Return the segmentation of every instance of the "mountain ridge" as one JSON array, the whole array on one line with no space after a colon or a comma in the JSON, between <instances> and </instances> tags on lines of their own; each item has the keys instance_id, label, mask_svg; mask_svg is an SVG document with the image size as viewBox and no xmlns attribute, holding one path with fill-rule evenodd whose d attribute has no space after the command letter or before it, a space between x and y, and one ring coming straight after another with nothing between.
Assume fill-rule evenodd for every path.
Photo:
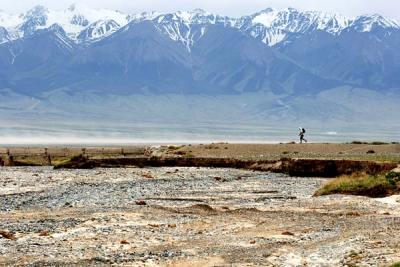
<instances>
[{"instance_id":1,"label":"mountain ridge","mask_svg":"<svg viewBox=\"0 0 400 267\"><path fill-rule=\"evenodd\" d=\"M332 34L338 34L342 31L350 28L361 31L370 31L376 26L400 29L400 24L393 20L377 14L363 15L353 18L349 18L336 14L317 11L302 11L292 8L277 10L268 8L250 15L243 16L238 18L218 15L207 12L201 9L195 9L191 11L179 11L171 13L145 12L138 14L128 14L118 11L103 9L93 9L81 4L74 4L64 10L50 10L43 6L36 6L21 15L12 15L0 11L0 27L4 27L10 34L13 40L18 39L36 30L49 27L53 24L59 24L67 33L68 37L77 42L97 41L101 39L101 34L96 38L89 36L84 40L77 38L94 25L113 20L118 26L114 25L113 32L117 28L121 28L133 21L139 22L145 20L151 20L161 26L171 22L177 21L187 26L205 24L222 24L237 28L245 32L271 46L283 42L287 33L303 33L309 31L322 30ZM183 42L191 42L178 33L166 30L174 40L179 39ZM102 34L106 37L113 33L105 30Z\"/></svg>"}]
</instances>

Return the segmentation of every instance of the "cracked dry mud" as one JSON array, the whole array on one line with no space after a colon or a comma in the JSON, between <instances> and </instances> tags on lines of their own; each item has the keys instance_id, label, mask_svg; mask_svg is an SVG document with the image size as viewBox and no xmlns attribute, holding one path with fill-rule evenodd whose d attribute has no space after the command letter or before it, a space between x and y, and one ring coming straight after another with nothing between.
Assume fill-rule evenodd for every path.
<instances>
[{"instance_id":1,"label":"cracked dry mud","mask_svg":"<svg viewBox=\"0 0 400 267\"><path fill-rule=\"evenodd\" d=\"M328 179L308 178L295 178L282 175L231 169L189 168L134 168L79 170L53 170L47 167L25 167L21 168L2 168L0 174L0 230L15 234L15 240L0 237L0 266L110 266L309 266L385 266L400 259L400 204L396 201L398 196L382 199L347 196L312 197L312 194Z\"/></svg>"}]
</instances>

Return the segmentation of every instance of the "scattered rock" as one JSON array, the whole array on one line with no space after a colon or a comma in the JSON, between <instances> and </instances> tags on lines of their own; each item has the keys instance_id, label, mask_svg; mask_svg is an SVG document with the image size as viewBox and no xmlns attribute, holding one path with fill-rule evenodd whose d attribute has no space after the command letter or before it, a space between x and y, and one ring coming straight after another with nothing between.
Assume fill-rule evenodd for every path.
<instances>
[{"instance_id":1,"label":"scattered rock","mask_svg":"<svg viewBox=\"0 0 400 267\"><path fill-rule=\"evenodd\" d=\"M136 203L134 204L141 206L147 205L147 203L143 200L138 200L134 202Z\"/></svg>"},{"instance_id":2,"label":"scattered rock","mask_svg":"<svg viewBox=\"0 0 400 267\"><path fill-rule=\"evenodd\" d=\"M352 211L351 212L347 212L346 215L349 216L356 216L357 217L362 215L358 212Z\"/></svg>"},{"instance_id":3,"label":"scattered rock","mask_svg":"<svg viewBox=\"0 0 400 267\"><path fill-rule=\"evenodd\" d=\"M289 231L284 231L286 232L282 232L282 235L292 236L296 235L295 234Z\"/></svg>"},{"instance_id":4,"label":"scattered rock","mask_svg":"<svg viewBox=\"0 0 400 267\"><path fill-rule=\"evenodd\" d=\"M41 231L39 234L39 236L45 237L50 236L50 235L49 231L43 230L45 231Z\"/></svg>"},{"instance_id":5,"label":"scattered rock","mask_svg":"<svg viewBox=\"0 0 400 267\"><path fill-rule=\"evenodd\" d=\"M69 202L65 202L64 207L73 207L73 205Z\"/></svg>"},{"instance_id":6,"label":"scattered rock","mask_svg":"<svg viewBox=\"0 0 400 267\"><path fill-rule=\"evenodd\" d=\"M142 177L149 179L154 179L154 176L152 174L148 173L144 173L143 175L142 173Z\"/></svg>"},{"instance_id":7,"label":"scattered rock","mask_svg":"<svg viewBox=\"0 0 400 267\"><path fill-rule=\"evenodd\" d=\"M6 239L12 240L14 241L18 239L16 238L14 233L9 232L5 231L0 231L0 236L1 236Z\"/></svg>"}]
</instances>

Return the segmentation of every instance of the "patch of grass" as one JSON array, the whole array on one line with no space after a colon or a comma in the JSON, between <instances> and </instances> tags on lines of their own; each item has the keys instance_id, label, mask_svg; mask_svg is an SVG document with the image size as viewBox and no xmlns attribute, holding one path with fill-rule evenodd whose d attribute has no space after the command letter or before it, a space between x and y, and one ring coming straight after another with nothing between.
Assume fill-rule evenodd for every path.
<instances>
[{"instance_id":1,"label":"patch of grass","mask_svg":"<svg viewBox=\"0 0 400 267\"><path fill-rule=\"evenodd\" d=\"M379 141L368 142L364 141L359 141L355 140L357 141L352 141L351 144L357 144L362 145L360 144L373 145L386 145L390 144L390 143Z\"/></svg>"},{"instance_id":2,"label":"patch of grass","mask_svg":"<svg viewBox=\"0 0 400 267\"><path fill-rule=\"evenodd\" d=\"M384 175L373 176L364 174L355 175L347 176L342 176L333 180L328 183L322 188L318 190L315 194L315 196L320 196L334 194L339 194L356 195L372 197L384 197L395 193L399 191L400 186L399 179L395 178L391 179Z\"/></svg>"},{"instance_id":3,"label":"patch of grass","mask_svg":"<svg viewBox=\"0 0 400 267\"><path fill-rule=\"evenodd\" d=\"M377 141L375 141L370 144L375 145L386 145L390 143L385 142Z\"/></svg>"},{"instance_id":4,"label":"patch of grass","mask_svg":"<svg viewBox=\"0 0 400 267\"><path fill-rule=\"evenodd\" d=\"M396 263L395 263L389 266L390 267L400 267L400 262Z\"/></svg>"},{"instance_id":5,"label":"patch of grass","mask_svg":"<svg viewBox=\"0 0 400 267\"><path fill-rule=\"evenodd\" d=\"M56 159L52 159L52 165L56 167L58 167L65 164L76 161L78 161L82 160L83 156L82 154L77 154L79 155L74 155L66 157L61 157Z\"/></svg>"},{"instance_id":6,"label":"patch of grass","mask_svg":"<svg viewBox=\"0 0 400 267\"><path fill-rule=\"evenodd\" d=\"M390 184L394 186L398 184L400 184L400 173L397 173L392 171L388 173L387 173L385 177L386 179L389 183Z\"/></svg>"},{"instance_id":7,"label":"patch of grass","mask_svg":"<svg viewBox=\"0 0 400 267\"><path fill-rule=\"evenodd\" d=\"M46 161L45 156L39 156L34 155L30 156L15 156L13 159L15 165L20 166L41 166L46 164Z\"/></svg>"},{"instance_id":8,"label":"patch of grass","mask_svg":"<svg viewBox=\"0 0 400 267\"><path fill-rule=\"evenodd\" d=\"M368 144L368 142L358 141L352 141L351 144Z\"/></svg>"}]
</instances>

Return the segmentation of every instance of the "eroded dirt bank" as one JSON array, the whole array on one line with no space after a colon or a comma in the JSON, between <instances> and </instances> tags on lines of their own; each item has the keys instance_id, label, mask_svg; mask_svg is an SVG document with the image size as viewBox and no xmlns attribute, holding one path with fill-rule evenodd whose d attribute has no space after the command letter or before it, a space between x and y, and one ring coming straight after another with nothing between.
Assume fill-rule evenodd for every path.
<instances>
[{"instance_id":1,"label":"eroded dirt bank","mask_svg":"<svg viewBox=\"0 0 400 267\"><path fill-rule=\"evenodd\" d=\"M368 174L378 174L387 172L397 167L396 163L353 160L306 159L297 159L283 158L279 160L245 160L226 158L164 157L124 157L102 158L91 158L83 156L78 156L64 163L55 166L56 169L89 169L97 167L117 168L130 166L149 167L206 167L235 168L289 174L290 176L311 177L336 177L341 175L345 175L364 172Z\"/></svg>"},{"instance_id":2,"label":"eroded dirt bank","mask_svg":"<svg viewBox=\"0 0 400 267\"><path fill-rule=\"evenodd\" d=\"M9 166L55 166L63 168L125 167L130 166L149 167L166 167L170 166L183 167L209 167L238 168L263 171L269 171L297 176L331 177L358 172L365 172L369 174L384 173L396 167L400 162L400 144L383 144L376 142L368 144L278 144L274 145L260 144L228 144L224 143L199 145L153 146L91 147L26 147L0 148L0 165Z\"/></svg>"},{"instance_id":3,"label":"eroded dirt bank","mask_svg":"<svg viewBox=\"0 0 400 267\"><path fill-rule=\"evenodd\" d=\"M14 167L1 169L0 178L0 230L13 234L12 240L0 236L0 264L5 266L16 265L74 265L169 266L253 266L384 266L400 259L400 206L397 196L381 199L348 196L310 197L327 180L322 178L297 178L284 175L234 169L188 168L163 167L159 168L132 168L77 170L53 170L49 167Z\"/></svg>"}]
</instances>

